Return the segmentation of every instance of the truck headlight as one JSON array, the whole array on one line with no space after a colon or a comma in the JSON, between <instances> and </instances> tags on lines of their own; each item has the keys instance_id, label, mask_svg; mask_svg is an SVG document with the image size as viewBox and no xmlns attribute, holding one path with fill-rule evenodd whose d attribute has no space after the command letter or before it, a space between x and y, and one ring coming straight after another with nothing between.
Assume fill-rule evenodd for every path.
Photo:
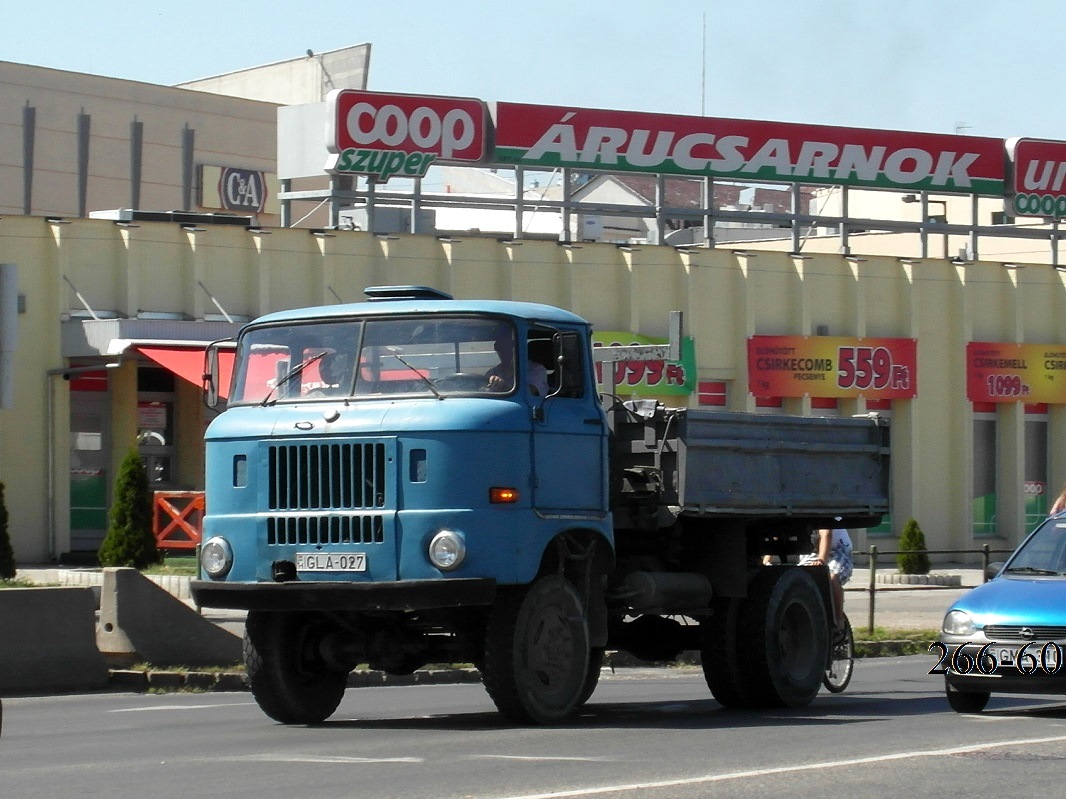
<instances>
[{"instance_id":1,"label":"truck headlight","mask_svg":"<svg viewBox=\"0 0 1066 799\"><path fill-rule=\"evenodd\" d=\"M200 559L201 565L205 573L212 578L220 578L225 576L233 565L233 556L232 549L227 540L219 536L215 536L204 543L201 549Z\"/></svg>"},{"instance_id":2,"label":"truck headlight","mask_svg":"<svg viewBox=\"0 0 1066 799\"><path fill-rule=\"evenodd\" d=\"M972 618L968 613L958 610L950 610L945 617L942 626L942 631L947 634L952 635L965 636L973 634L975 630Z\"/></svg>"},{"instance_id":3,"label":"truck headlight","mask_svg":"<svg viewBox=\"0 0 1066 799\"><path fill-rule=\"evenodd\" d=\"M466 557L466 547L464 539L460 533L449 530L441 530L432 539L428 547L428 558L433 565L445 572L459 567Z\"/></svg>"}]
</instances>

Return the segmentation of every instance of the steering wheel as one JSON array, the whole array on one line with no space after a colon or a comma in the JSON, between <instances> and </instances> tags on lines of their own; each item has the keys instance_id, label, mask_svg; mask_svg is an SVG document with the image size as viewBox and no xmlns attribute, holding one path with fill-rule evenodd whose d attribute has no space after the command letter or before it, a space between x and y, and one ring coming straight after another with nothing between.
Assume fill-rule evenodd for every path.
<instances>
[{"instance_id":1,"label":"steering wheel","mask_svg":"<svg viewBox=\"0 0 1066 799\"><path fill-rule=\"evenodd\" d=\"M486 384L486 378L482 375L470 373L457 372L437 379L433 381L434 387L446 391L456 391L479 390L484 388Z\"/></svg>"}]
</instances>

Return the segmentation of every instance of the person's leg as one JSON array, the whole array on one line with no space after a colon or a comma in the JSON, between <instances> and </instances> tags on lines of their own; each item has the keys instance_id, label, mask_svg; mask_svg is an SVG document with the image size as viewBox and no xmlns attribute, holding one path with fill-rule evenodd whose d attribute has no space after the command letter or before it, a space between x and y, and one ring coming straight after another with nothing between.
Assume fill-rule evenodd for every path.
<instances>
[{"instance_id":1,"label":"person's leg","mask_svg":"<svg viewBox=\"0 0 1066 799\"><path fill-rule=\"evenodd\" d=\"M844 612L843 608L844 600L844 592L843 587L839 579L835 575L831 575L831 588L833 596L833 600L835 617L834 619L835 625L838 630L844 627Z\"/></svg>"}]
</instances>

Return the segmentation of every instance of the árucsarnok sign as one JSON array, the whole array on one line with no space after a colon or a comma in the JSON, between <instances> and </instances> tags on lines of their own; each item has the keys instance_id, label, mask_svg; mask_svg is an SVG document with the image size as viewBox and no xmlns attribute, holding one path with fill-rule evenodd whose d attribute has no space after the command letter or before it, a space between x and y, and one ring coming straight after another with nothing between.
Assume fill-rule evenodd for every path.
<instances>
[{"instance_id":1,"label":"\u00e1rucsarnok sign","mask_svg":"<svg viewBox=\"0 0 1066 799\"><path fill-rule=\"evenodd\" d=\"M812 183L973 194L1003 194L1005 175L1002 140L982 137L872 130L826 126L505 103L494 103L495 131L494 162L552 169L557 167L624 172L643 172L749 180Z\"/></svg>"}]
</instances>

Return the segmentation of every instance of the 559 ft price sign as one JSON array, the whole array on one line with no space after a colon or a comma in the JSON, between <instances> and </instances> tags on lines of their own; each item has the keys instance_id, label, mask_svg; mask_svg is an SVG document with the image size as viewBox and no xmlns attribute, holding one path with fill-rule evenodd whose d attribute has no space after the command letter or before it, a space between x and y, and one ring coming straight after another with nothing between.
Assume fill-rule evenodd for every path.
<instances>
[{"instance_id":1,"label":"559 ft price sign","mask_svg":"<svg viewBox=\"0 0 1066 799\"><path fill-rule=\"evenodd\" d=\"M900 338L862 338L815 336L752 336L748 345L749 390L753 395L763 397L864 397L868 399L911 399L917 394L916 365L916 340Z\"/></svg>"},{"instance_id":2,"label":"559 ft price sign","mask_svg":"<svg viewBox=\"0 0 1066 799\"><path fill-rule=\"evenodd\" d=\"M864 391L871 389L879 392L890 388L905 390L910 388L912 369L909 364L894 363L891 349L884 346L840 346L838 352L837 385L843 389L857 389Z\"/></svg>"}]
</instances>

